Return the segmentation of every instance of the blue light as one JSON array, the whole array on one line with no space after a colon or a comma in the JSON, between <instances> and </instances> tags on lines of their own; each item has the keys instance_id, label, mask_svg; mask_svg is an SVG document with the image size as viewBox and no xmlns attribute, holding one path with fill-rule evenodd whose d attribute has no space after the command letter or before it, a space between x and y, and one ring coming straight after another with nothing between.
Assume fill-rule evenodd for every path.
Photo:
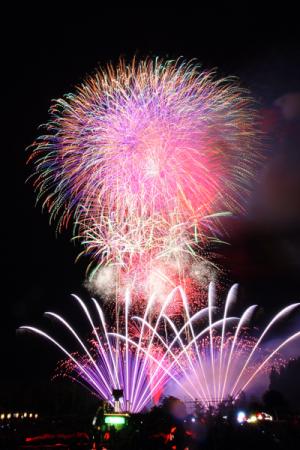
<instances>
[{"instance_id":1,"label":"blue light","mask_svg":"<svg viewBox=\"0 0 300 450\"><path fill-rule=\"evenodd\" d=\"M246 415L245 412L241 411L240 410L237 414L237 420L239 423L243 423L246 419Z\"/></svg>"}]
</instances>

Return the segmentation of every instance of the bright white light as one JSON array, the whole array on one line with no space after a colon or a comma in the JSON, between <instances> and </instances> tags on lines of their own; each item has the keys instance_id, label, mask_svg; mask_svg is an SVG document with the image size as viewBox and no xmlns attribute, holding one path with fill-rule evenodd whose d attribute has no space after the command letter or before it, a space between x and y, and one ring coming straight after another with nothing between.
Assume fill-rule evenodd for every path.
<instances>
[{"instance_id":1,"label":"bright white light","mask_svg":"<svg viewBox=\"0 0 300 450\"><path fill-rule=\"evenodd\" d=\"M237 420L239 423L243 423L246 419L246 416L245 412L241 411L239 411L237 415Z\"/></svg>"}]
</instances>

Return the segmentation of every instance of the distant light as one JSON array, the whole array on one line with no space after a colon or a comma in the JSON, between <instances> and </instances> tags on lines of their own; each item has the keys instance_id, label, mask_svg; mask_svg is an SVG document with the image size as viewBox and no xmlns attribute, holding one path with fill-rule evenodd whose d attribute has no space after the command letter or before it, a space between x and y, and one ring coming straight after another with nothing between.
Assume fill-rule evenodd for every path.
<instances>
[{"instance_id":1,"label":"distant light","mask_svg":"<svg viewBox=\"0 0 300 450\"><path fill-rule=\"evenodd\" d=\"M195 423L196 420L195 417L192 417L191 420L191 422Z\"/></svg>"},{"instance_id":2,"label":"distant light","mask_svg":"<svg viewBox=\"0 0 300 450\"><path fill-rule=\"evenodd\" d=\"M30 412L29 417L32 418L33 416L32 412L31 414Z\"/></svg>"},{"instance_id":3,"label":"distant light","mask_svg":"<svg viewBox=\"0 0 300 450\"><path fill-rule=\"evenodd\" d=\"M121 416L106 416L104 420L105 423L108 424L125 424L125 417Z\"/></svg>"},{"instance_id":4,"label":"distant light","mask_svg":"<svg viewBox=\"0 0 300 450\"><path fill-rule=\"evenodd\" d=\"M237 420L239 423L243 423L246 419L246 415L244 411L239 411L237 415Z\"/></svg>"},{"instance_id":5,"label":"distant light","mask_svg":"<svg viewBox=\"0 0 300 450\"><path fill-rule=\"evenodd\" d=\"M272 421L273 419L273 418L270 414L263 412L261 412L257 414L257 419L260 420Z\"/></svg>"},{"instance_id":6,"label":"distant light","mask_svg":"<svg viewBox=\"0 0 300 450\"><path fill-rule=\"evenodd\" d=\"M247 420L248 423L253 423L257 422L257 417L255 415L251 415Z\"/></svg>"},{"instance_id":7,"label":"distant light","mask_svg":"<svg viewBox=\"0 0 300 450\"><path fill-rule=\"evenodd\" d=\"M33 416L36 418L38 418L38 414L37 413Z\"/></svg>"},{"instance_id":8,"label":"distant light","mask_svg":"<svg viewBox=\"0 0 300 450\"><path fill-rule=\"evenodd\" d=\"M27 412L25 412L23 416L26 418L27 416Z\"/></svg>"},{"instance_id":9,"label":"distant light","mask_svg":"<svg viewBox=\"0 0 300 450\"><path fill-rule=\"evenodd\" d=\"M0 419L1 417L1 420L5 419L5 414L1 414Z\"/></svg>"}]
</instances>

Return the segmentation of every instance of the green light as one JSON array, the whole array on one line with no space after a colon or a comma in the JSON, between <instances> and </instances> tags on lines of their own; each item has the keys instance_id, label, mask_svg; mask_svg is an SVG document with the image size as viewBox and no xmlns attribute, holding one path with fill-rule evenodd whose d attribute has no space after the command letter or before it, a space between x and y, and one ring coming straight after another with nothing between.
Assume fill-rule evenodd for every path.
<instances>
[{"instance_id":1,"label":"green light","mask_svg":"<svg viewBox=\"0 0 300 450\"><path fill-rule=\"evenodd\" d=\"M104 420L106 424L125 424L125 417L121 416L106 416Z\"/></svg>"}]
</instances>

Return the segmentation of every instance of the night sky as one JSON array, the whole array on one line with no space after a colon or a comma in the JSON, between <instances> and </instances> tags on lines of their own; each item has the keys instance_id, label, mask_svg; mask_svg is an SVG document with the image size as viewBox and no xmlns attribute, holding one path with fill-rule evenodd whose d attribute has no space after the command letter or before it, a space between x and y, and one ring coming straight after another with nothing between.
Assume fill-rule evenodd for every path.
<instances>
[{"instance_id":1,"label":"night sky","mask_svg":"<svg viewBox=\"0 0 300 450\"><path fill-rule=\"evenodd\" d=\"M208 8L185 12L179 10L133 11L119 9L103 10L101 14L91 11L76 18L60 17L59 11L41 13L38 19L25 20L20 13L17 21L14 13L9 19L10 25L5 42L7 84L2 85L2 91L7 98L5 113L7 122L2 130L2 154L5 158L2 168L2 177L5 181L2 193L2 257L4 272L2 283L1 346L1 379L19 381L27 379L49 378L60 355L46 343L36 337L16 336L16 328L22 324L47 325L42 312L49 310L71 315L74 309L69 293L77 293L88 299L88 294L82 286L88 261L84 258L74 264L79 248L70 242L71 234L66 232L56 237L54 226L49 226L47 212L42 213L39 205L35 207L35 197L30 182L24 183L33 168L26 166L26 149L38 135L38 126L46 121L51 100L69 92L99 65L116 60L122 55L130 59L133 55L196 58L207 68L217 67L219 75L238 75L244 86L251 89L262 110L271 108L274 100L285 93L299 90L299 39L293 19L297 14L291 10L279 11L272 17L246 7L241 11L228 6L222 9ZM243 301L248 304L257 302L271 312L290 302L300 300L300 148L293 128L293 142L280 144L271 139L266 144L266 161L263 168L255 176L256 184L246 216L229 220L226 225L228 232L226 239L230 244L221 249L220 261L225 268L227 281L240 282Z\"/></svg>"}]
</instances>

